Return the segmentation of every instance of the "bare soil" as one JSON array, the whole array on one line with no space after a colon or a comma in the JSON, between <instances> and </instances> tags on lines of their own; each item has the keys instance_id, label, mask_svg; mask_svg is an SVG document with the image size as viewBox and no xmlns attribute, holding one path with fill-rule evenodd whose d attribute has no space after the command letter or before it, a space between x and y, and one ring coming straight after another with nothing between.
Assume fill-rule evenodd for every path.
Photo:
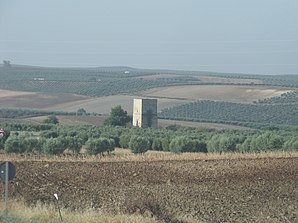
<instances>
[{"instance_id":1,"label":"bare soil","mask_svg":"<svg viewBox=\"0 0 298 223\"><path fill-rule=\"evenodd\" d=\"M73 210L92 209L115 213L130 213L145 210L153 215L158 215L162 219L174 219L180 217L192 219L196 222L275 222L298 222L298 158L293 157L289 158L257 158L253 159L193 160L125 162L103 162L29 161L14 161L17 168L17 176L10 186L12 198L22 198L30 205L38 202L51 203L55 202L53 194L58 193L62 206ZM0 190L4 190L1 183Z\"/></svg>"}]
</instances>

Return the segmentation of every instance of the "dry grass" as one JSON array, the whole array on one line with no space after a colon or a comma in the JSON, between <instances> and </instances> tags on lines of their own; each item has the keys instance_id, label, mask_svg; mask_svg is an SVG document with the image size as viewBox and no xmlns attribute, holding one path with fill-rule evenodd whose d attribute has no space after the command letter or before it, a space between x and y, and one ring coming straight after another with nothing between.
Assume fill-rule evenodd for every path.
<instances>
[{"instance_id":1,"label":"dry grass","mask_svg":"<svg viewBox=\"0 0 298 223\"><path fill-rule=\"evenodd\" d=\"M30 92L24 92L18 91L2 90L0 88L0 98L10 97L14 97L26 95L31 95L36 93Z\"/></svg>"},{"instance_id":2,"label":"dry grass","mask_svg":"<svg viewBox=\"0 0 298 223\"><path fill-rule=\"evenodd\" d=\"M63 222L68 223L121 223L156 223L160 222L152 218L139 215L127 215L121 214L117 215L113 215L105 213L100 213L99 211L89 210L78 212L71 211L66 209L61 210ZM51 205L45 205L39 204L33 207L29 207L25 205L23 201L14 201L10 203L9 214L18 218L31 222L45 223L46 222L61 222L57 206ZM1 210L4 208L0 206Z\"/></svg>"},{"instance_id":3,"label":"dry grass","mask_svg":"<svg viewBox=\"0 0 298 223\"><path fill-rule=\"evenodd\" d=\"M243 79L233 78L223 77L205 76L198 76L197 78L201 80L204 83L214 83L231 84L252 84L250 83L257 84L263 84L263 82L262 80L252 79Z\"/></svg>"},{"instance_id":4,"label":"dry grass","mask_svg":"<svg viewBox=\"0 0 298 223\"><path fill-rule=\"evenodd\" d=\"M252 159L275 158L285 158L298 157L298 152L286 152L282 151L253 153L211 153L207 154L201 153L187 153L177 154L169 152L165 152L149 151L143 154L136 155L131 153L130 150L117 148L112 154L103 156L99 155L95 156L91 156L83 154L78 155L64 154L59 156L41 155L20 155L0 154L0 161L6 161L4 160L15 161L38 161L73 162L135 162L162 161L172 161L203 160L219 160Z\"/></svg>"}]
</instances>

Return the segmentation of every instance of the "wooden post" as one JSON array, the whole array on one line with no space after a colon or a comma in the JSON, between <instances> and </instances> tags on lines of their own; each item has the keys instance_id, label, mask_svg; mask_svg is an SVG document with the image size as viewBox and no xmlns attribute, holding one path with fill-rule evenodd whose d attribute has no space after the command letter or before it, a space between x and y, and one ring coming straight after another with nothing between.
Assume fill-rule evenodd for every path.
<instances>
[{"instance_id":1,"label":"wooden post","mask_svg":"<svg viewBox=\"0 0 298 223\"><path fill-rule=\"evenodd\" d=\"M7 216L8 212L8 192L9 176L9 166L7 161L5 164L5 194L4 201L5 213Z\"/></svg>"}]
</instances>

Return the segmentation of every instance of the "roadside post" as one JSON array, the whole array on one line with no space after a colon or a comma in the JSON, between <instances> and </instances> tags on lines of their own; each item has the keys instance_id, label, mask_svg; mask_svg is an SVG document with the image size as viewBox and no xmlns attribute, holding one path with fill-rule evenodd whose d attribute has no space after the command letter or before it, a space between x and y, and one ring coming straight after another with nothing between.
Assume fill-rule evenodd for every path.
<instances>
[{"instance_id":1,"label":"roadside post","mask_svg":"<svg viewBox=\"0 0 298 223\"><path fill-rule=\"evenodd\" d=\"M7 216L8 210L8 205L9 187L9 181L10 181L15 177L16 171L15 165L10 162L6 161L8 162L2 163L0 165L0 177L3 182L4 180L4 208L5 208L4 212Z\"/></svg>"},{"instance_id":2,"label":"roadside post","mask_svg":"<svg viewBox=\"0 0 298 223\"><path fill-rule=\"evenodd\" d=\"M59 212L60 220L63 221L61 212L61 208L60 208L58 194L55 193L54 196L57 202L57 207Z\"/></svg>"}]
</instances>

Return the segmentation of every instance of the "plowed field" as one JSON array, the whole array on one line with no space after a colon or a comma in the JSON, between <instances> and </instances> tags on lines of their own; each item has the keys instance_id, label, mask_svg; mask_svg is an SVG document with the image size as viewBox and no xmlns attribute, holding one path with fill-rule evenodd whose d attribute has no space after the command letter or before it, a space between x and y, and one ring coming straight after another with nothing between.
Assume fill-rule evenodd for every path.
<instances>
[{"instance_id":1,"label":"plowed field","mask_svg":"<svg viewBox=\"0 0 298 223\"><path fill-rule=\"evenodd\" d=\"M257 158L255 159L212 160L120 162L68 162L24 161L14 162L17 168L17 176L11 184L11 198L22 198L31 205L37 202L54 203L54 193L59 193L61 205L74 210L90 208L113 213L141 211L145 208L147 213L164 217L160 212L167 216L190 218L195 222L298 222L298 158Z\"/></svg>"}]
</instances>

